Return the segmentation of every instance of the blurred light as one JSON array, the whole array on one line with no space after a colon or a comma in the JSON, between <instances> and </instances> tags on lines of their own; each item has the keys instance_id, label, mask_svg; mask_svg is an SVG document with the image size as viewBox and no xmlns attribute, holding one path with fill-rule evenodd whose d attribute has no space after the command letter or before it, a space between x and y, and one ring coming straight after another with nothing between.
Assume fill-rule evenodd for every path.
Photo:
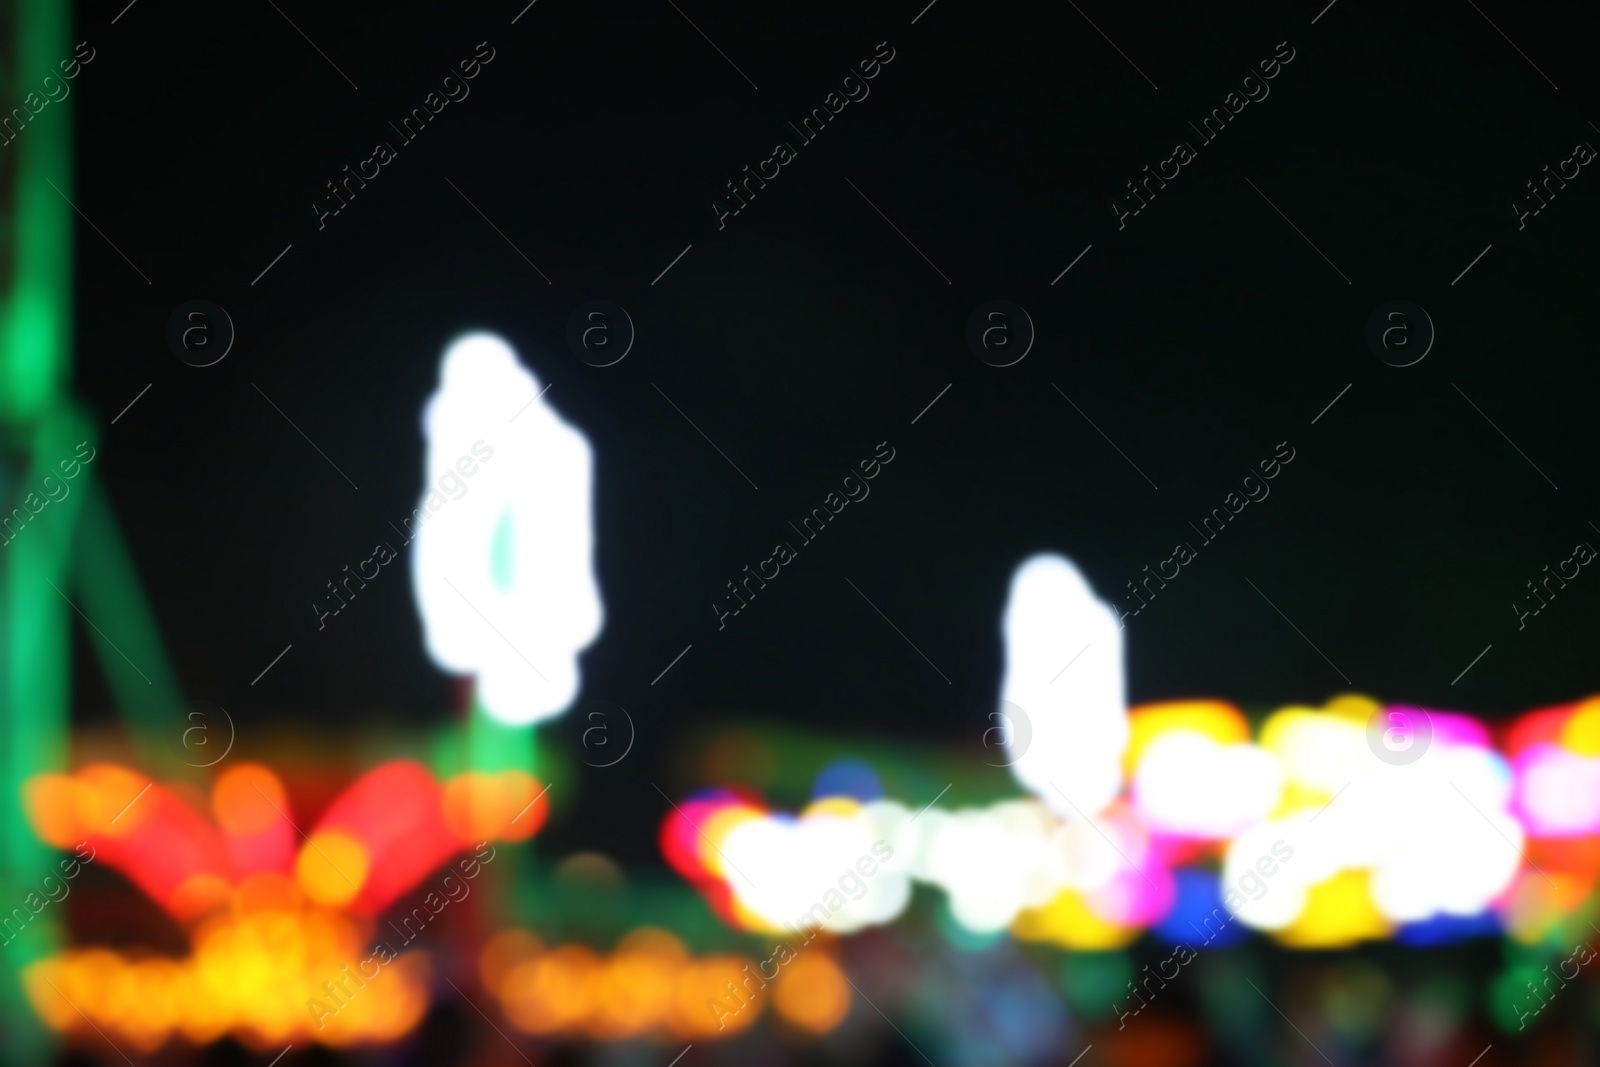
<instances>
[{"instance_id":1,"label":"blurred light","mask_svg":"<svg viewBox=\"0 0 1600 1067\"><path fill-rule=\"evenodd\" d=\"M1501 751L1510 759L1515 759L1529 746L1537 743L1562 744L1565 729L1577 705L1570 704L1531 710L1518 717L1507 727L1503 729Z\"/></svg>"},{"instance_id":2,"label":"blurred light","mask_svg":"<svg viewBox=\"0 0 1600 1067\"><path fill-rule=\"evenodd\" d=\"M1525 748L1515 760L1515 810L1530 834L1545 837L1570 837L1595 833L1600 827L1600 759L1577 755L1563 747L1539 741Z\"/></svg>"},{"instance_id":3,"label":"blurred light","mask_svg":"<svg viewBox=\"0 0 1600 1067\"><path fill-rule=\"evenodd\" d=\"M596 1003L601 969L600 957L591 948L579 945L565 945L513 966L500 986L503 1007L513 1025L529 1033L542 1034L579 1029Z\"/></svg>"},{"instance_id":4,"label":"blurred light","mask_svg":"<svg viewBox=\"0 0 1600 1067\"><path fill-rule=\"evenodd\" d=\"M1124 757L1124 771L1130 779L1137 769L1146 746L1158 738L1174 731L1184 730L1205 736L1220 744L1227 745L1250 741L1250 725L1239 710L1226 702L1214 700L1196 700L1157 703L1139 706L1129 710L1130 738Z\"/></svg>"},{"instance_id":5,"label":"blurred light","mask_svg":"<svg viewBox=\"0 0 1600 1067\"><path fill-rule=\"evenodd\" d=\"M492 773L471 770L446 781L441 798L441 810L446 825L462 844L474 844L488 840L522 840L532 836L542 827L548 816L548 801L545 796L545 787L533 776L520 771L512 770Z\"/></svg>"},{"instance_id":6,"label":"blurred light","mask_svg":"<svg viewBox=\"0 0 1600 1067\"><path fill-rule=\"evenodd\" d=\"M1096 597L1083 575L1064 556L1044 554L1026 559L1014 572L1001 626L1006 656L999 706L1012 703L1025 713L1030 731L1024 746L1023 731L1014 727L1007 735L1014 777L1066 820L1095 816L1117 796L1122 786L1122 756L1130 738L1123 680L1122 638L1116 613Z\"/></svg>"},{"instance_id":7,"label":"blurred light","mask_svg":"<svg viewBox=\"0 0 1600 1067\"><path fill-rule=\"evenodd\" d=\"M851 992L847 980L837 964L822 951L803 952L780 970L773 990L775 1011L786 1021L814 1034L824 1034L836 1028L850 1012Z\"/></svg>"},{"instance_id":8,"label":"blurred light","mask_svg":"<svg viewBox=\"0 0 1600 1067\"><path fill-rule=\"evenodd\" d=\"M1102 1020L1114 1015L1116 1002L1127 995L1127 985L1135 973L1128 953L1119 951L1079 951L1062 955L1059 971L1059 984L1067 1004L1073 1012L1087 1020Z\"/></svg>"},{"instance_id":9,"label":"blurred light","mask_svg":"<svg viewBox=\"0 0 1600 1067\"><path fill-rule=\"evenodd\" d=\"M1155 831L1206 839L1226 838L1267 817L1279 803L1285 779L1282 765L1268 751L1248 743L1221 744L1208 735L1180 728L1150 739L1144 747L1133 786L1136 805L1146 825Z\"/></svg>"},{"instance_id":10,"label":"blurred light","mask_svg":"<svg viewBox=\"0 0 1600 1067\"><path fill-rule=\"evenodd\" d=\"M1391 933L1390 926L1374 904L1369 886L1369 873L1363 870L1345 870L1309 888L1305 909L1293 923L1275 932L1275 938L1286 946L1307 949L1347 948L1363 940L1385 938Z\"/></svg>"},{"instance_id":11,"label":"blurred light","mask_svg":"<svg viewBox=\"0 0 1600 1067\"><path fill-rule=\"evenodd\" d=\"M296 880L308 897L320 904L335 906L346 904L356 897L366 880L370 865L369 857L361 842L344 833L336 831L319 831L308 839L296 862Z\"/></svg>"},{"instance_id":12,"label":"blurred light","mask_svg":"<svg viewBox=\"0 0 1600 1067\"><path fill-rule=\"evenodd\" d=\"M1101 951L1123 948L1133 943L1141 933L1140 928L1123 926L1106 920L1090 908L1083 895L1073 890L1063 890L1044 906L1023 911L1012 925L1011 933L1022 941L1046 942L1068 950Z\"/></svg>"},{"instance_id":13,"label":"blurred light","mask_svg":"<svg viewBox=\"0 0 1600 1067\"><path fill-rule=\"evenodd\" d=\"M478 960L482 980L515 1028L531 1034L617 1040L646 1035L695 1041L731 1037L755 1024L772 994L753 960L731 954L691 958L677 938L662 929L643 927L628 933L608 958L585 946L570 944L547 950L526 931L502 931L490 938ZM802 999L818 1000L827 992L826 980L811 974ZM815 948L788 963L791 969L807 956L820 956Z\"/></svg>"},{"instance_id":14,"label":"blurred light","mask_svg":"<svg viewBox=\"0 0 1600 1067\"><path fill-rule=\"evenodd\" d=\"M626 880L623 870L614 860L603 854L595 852L581 852L566 857L556 866L553 876L556 880L585 886L613 888L623 886Z\"/></svg>"},{"instance_id":15,"label":"blurred light","mask_svg":"<svg viewBox=\"0 0 1600 1067\"><path fill-rule=\"evenodd\" d=\"M427 1007L427 963L418 953L405 954L383 968L381 981L347 981L343 998L329 996L323 983L342 978L343 969L371 956L371 945L354 922L337 914L309 907L291 893L273 903L209 919L196 931L192 955L182 960L128 956L103 949L72 950L30 966L24 973L23 990L38 1016L58 1033L92 1029L115 1042L124 1039L144 1053L153 1052L177 1035L194 1044L209 1043L228 1033L259 1052L281 1043L314 1041L332 1046L393 1041L416 1027ZM314 1014L307 1006L314 999L335 1010Z\"/></svg>"},{"instance_id":16,"label":"blurred light","mask_svg":"<svg viewBox=\"0 0 1600 1067\"><path fill-rule=\"evenodd\" d=\"M290 816L291 806L286 792L277 775L264 765L239 762L219 775L212 787L211 810L224 834L224 840L235 874L241 876L260 870L283 870L293 861L298 836Z\"/></svg>"},{"instance_id":17,"label":"blurred light","mask_svg":"<svg viewBox=\"0 0 1600 1067\"><path fill-rule=\"evenodd\" d=\"M428 446L413 567L414 584L429 654L446 670L477 675L479 697L488 713L502 722L525 725L560 713L573 702L580 684L577 655L601 630L603 611L593 569L592 455L586 437L559 417L543 398L539 383L501 338L478 332L454 340L442 358L439 389L429 401L422 418Z\"/></svg>"},{"instance_id":18,"label":"blurred light","mask_svg":"<svg viewBox=\"0 0 1600 1067\"><path fill-rule=\"evenodd\" d=\"M884 852L891 850L870 809L847 797L817 801L801 816L764 816L746 808L730 809L736 819L714 816L705 831L723 861L713 867L760 928L776 932L810 923L839 934L889 919L903 907L908 893L905 874L886 869Z\"/></svg>"},{"instance_id":19,"label":"blurred light","mask_svg":"<svg viewBox=\"0 0 1600 1067\"><path fill-rule=\"evenodd\" d=\"M812 791L813 798L834 797L850 797L863 801L877 800L884 796L883 786L877 775L869 765L862 761L848 758L840 758L829 763L817 775Z\"/></svg>"},{"instance_id":20,"label":"blurred light","mask_svg":"<svg viewBox=\"0 0 1600 1067\"><path fill-rule=\"evenodd\" d=\"M1586 757L1600 756L1600 698L1591 698L1575 705L1561 732L1560 740L1563 747L1575 755Z\"/></svg>"},{"instance_id":21,"label":"blurred light","mask_svg":"<svg viewBox=\"0 0 1600 1067\"><path fill-rule=\"evenodd\" d=\"M1222 904L1219 877L1215 872L1189 868L1173 872L1175 894L1174 905L1153 929L1164 940L1186 943L1196 949L1201 941L1209 948L1227 947L1245 939L1249 930L1241 923L1236 922Z\"/></svg>"},{"instance_id":22,"label":"blurred light","mask_svg":"<svg viewBox=\"0 0 1600 1067\"><path fill-rule=\"evenodd\" d=\"M395 760L368 770L336 797L318 820L315 832L334 831L359 844L365 865L365 882L348 871L330 876L347 888L352 881L361 888L351 907L357 914L372 915L381 911L462 849L465 842L446 825L443 809L443 789L424 766L407 760ZM303 855L310 845L303 846L301 862L326 875L328 863L311 861ZM330 895L339 892L335 881L318 882Z\"/></svg>"},{"instance_id":23,"label":"blurred light","mask_svg":"<svg viewBox=\"0 0 1600 1067\"><path fill-rule=\"evenodd\" d=\"M77 813L80 806L76 796L79 785L74 777L46 772L28 779L24 786L24 807L29 821L42 841L57 848L70 849L83 838L83 824Z\"/></svg>"},{"instance_id":24,"label":"blurred light","mask_svg":"<svg viewBox=\"0 0 1600 1067\"><path fill-rule=\"evenodd\" d=\"M212 809L218 823L227 833L243 837L255 836L283 821L288 807L287 794L276 774L266 767L255 763L240 763L232 766L219 775L212 788Z\"/></svg>"},{"instance_id":25,"label":"blurred light","mask_svg":"<svg viewBox=\"0 0 1600 1067\"><path fill-rule=\"evenodd\" d=\"M1143 927L1154 924L1171 911L1175 898L1175 887L1169 869L1148 855L1138 870L1126 864L1105 884L1088 891L1085 895L1091 909L1103 918L1122 926Z\"/></svg>"},{"instance_id":26,"label":"blurred light","mask_svg":"<svg viewBox=\"0 0 1600 1067\"><path fill-rule=\"evenodd\" d=\"M1538 944L1560 933L1564 919L1573 914L1586 902L1593 887L1592 881L1574 878L1558 871L1535 871L1529 867L1519 871L1511 886L1498 903L1501 920L1512 940L1528 945Z\"/></svg>"},{"instance_id":27,"label":"blurred light","mask_svg":"<svg viewBox=\"0 0 1600 1067\"><path fill-rule=\"evenodd\" d=\"M1461 917L1445 915L1436 915L1424 921L1402 925L1394 937L1399 943L1417 947L1432 947L1454 944L1476 938L1498 936L1502 930L1500 922L1493 911L1489 910L1474 916Z\"/></svg>"},{"instance_id":28,"label":"blurred light","mask_svg":"<svg viewBox=\"0 0 1600 1067\"><path fill-rule=\"evenodd\" d=\"M479 974L483 987L498 996L504 979L516 965L534 957L543 951L543 944L537 936L528 931L514 928L500 931L491 936L479 952Z\"/></svg>"}]
</instances>

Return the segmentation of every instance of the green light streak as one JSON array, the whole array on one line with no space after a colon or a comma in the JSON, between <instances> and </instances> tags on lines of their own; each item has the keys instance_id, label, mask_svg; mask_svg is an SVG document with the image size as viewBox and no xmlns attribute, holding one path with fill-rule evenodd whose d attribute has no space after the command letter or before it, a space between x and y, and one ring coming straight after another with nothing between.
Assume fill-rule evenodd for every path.
<instances>
[{"instance_id":1,"label":"green light streak","mask_svg":"<svg viewBox=\"0 0 1600 1067\"><path fill-rule=\"evenodd\" d=\"M43 476L43 468L72 453L58 450L62 439L84 433L80 416L60 410L71 352L73 216L64 196L72 196L72 97L53 103L0 151L0 191L10 194L0 205L0 287L0 479L0 505L6 515ZM8 912L52 867L55 854L34 837L21 811L21 782L39 771L65 767L69 705L69 607L49 583L64 587L72 534L82 502L75 494L51 505L0 553L0 907ZM17 0L0 8L0 90L8 104L25 99L29 83L57 70L55 64L71 55L72 4L61 0ZM58 948L62 939L54 919L42 917L0 953L0 1057L19 1064L49 1062L53 1041L26 1004L18 985L21 968Z\"/></svg>"},{"instance_id":2,"label":"green light streak","mask_svg":"<svg viewBox=\"0 0 1600 1067\"><path fill-rule=\"evenodd\" d=\"M0 208L9 235L11 287L0 304L0 426L12 428L27 426L43 416L63 393L68 368L72 326L73 210L63 197L73 197L70 96L39 113L11 143L0 147L0 167L12 171L14 202ZM21 0L15 6L15 50L9 85L5 85L7 106L24 99L32 84L47 74L59 74L55 64L70 56L71 5L57 0Z\"/></svg>"}]
</instances>

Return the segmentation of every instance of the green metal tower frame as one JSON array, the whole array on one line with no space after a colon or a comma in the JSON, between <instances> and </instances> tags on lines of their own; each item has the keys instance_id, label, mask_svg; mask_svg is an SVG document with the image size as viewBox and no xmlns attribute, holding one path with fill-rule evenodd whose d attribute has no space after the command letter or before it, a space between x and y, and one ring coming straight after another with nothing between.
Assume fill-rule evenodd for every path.
<instances>
[{"instance_id":1,"label":"green metal tower frame","mask_svg":"<svg viewBox=\"0 0 1600 1067\"><path fill-rule=\"evenodd\" d=\"M44 496L43 480L73 456L79 442L96 442L96 422L73 402L69 389L73 336L74 194L72 102L69 96L34 114L25 102L71 53L72 5L62 0L0 0L0 108L14 102L20 111L0 142L0 520L13 519L0 546L0 889L0 916L9 916L55 867L57 855L35 837L23 810L23 784L36 773L68 769L72 618L79 609L115 635L117 646L144 667L141 672L103 641L94 645L146 769L174 778L193 772L160 740L182 716L181 696L103 486L86 468L66 496L33 513L23 505L29 493ZM0 951L0 1059L33 1064L48 1060L53 1042L27 1005L19 980L25 966L57 950L64 941L59 908L44 911Z\"/></svg>"},{"instance_id":2,"label":"green metal tower frame","mask_svg":"<svg viewBox=\"0 0 1600 1067\"><path fill-rule=\"evenodd\" d=\"M73 221L71 205L63 199L73 193L70 97L37 116L0 150L0 510L7 517L35 484L87 433L86 421L72 409L66 395L72 330ZM72 532L84 500L76 492L38 516L38 529L26 530L0 550L0 860L0 912L9 915L55 863L53 852L34 837L22 809L22 783L39 770L65 766L69 704L70 605L51 587L65 584ZM72 5L58 0L0 0L0 106L23 106L31 84L56 71L54 64L70 55ZM60 945L59 917L48 912L0 951L0 1024L8 1038L0 1055L17 1062L46 1062L51 1042L27 1005L20 984L21 969Z\"/></svg>"}]
</instances>

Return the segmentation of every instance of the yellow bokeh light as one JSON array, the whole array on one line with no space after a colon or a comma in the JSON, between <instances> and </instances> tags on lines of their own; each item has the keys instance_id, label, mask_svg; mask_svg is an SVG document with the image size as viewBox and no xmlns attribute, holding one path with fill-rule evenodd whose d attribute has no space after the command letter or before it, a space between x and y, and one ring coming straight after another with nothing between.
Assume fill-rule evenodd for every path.
<instances>
[{"instance_id":1,"label":"yellow bokeh light","mask_svg":"<svg viewBox=\"0 0 1600 1067\"><path fill-rule=\"evenodd\" d=\"M1370 872L1363 869L1347 869L1309 888L1305 907L1294 923L1274 933L1275 940L1289 947L1304 949L1346 948L1366 939L1386 938L1393 932L1390 925L1377 908L1370 893Z\"/></svg>"},{"instance_id":2,"label":"yellow bokeh light","mask_svg":"<svg viewBox=\"0 0 1600 1067\"><path fill-rule=\"evenodd\" d=\"M503 996L502 989L505 979L512 969L519 964L536 956L543 951L543 945L539 938L530 932L514 928L497 932L486 943L479 954L479 977L484 987L498 997Z\"/></svg>"},{"instance_id":3,"label":"yellow bokeh light","mask_svg":"<svg viewBox=\"0 0 1600 1067\"><path fill-rule=\"evenodd\" d=\"M1145 749L1157 738L1172 731L1183 730L1201 734L1223 745L1247 742L1250 738L1250 726L1238 708L1226 702L1206 700L1169 702L1139 706L1129 710L1129 742L1123 758L1124 773L1131 777L1135 772Z\"/></svg>"},{"instance_id":4,"label":"yellow bokeh light","mask_svg":"<svg viewBox=\"0 0 1600 1067\"><path fill-rule=\"evenodd\" d=\"M1562 729L1561 743L1564 748L1576 755L1587 757L1600 756L1600 698L1592 698L1579 704Z\"/></svg>"},{"instance_id":5,"label":"yellow bokeh light","mask_svg":"<svg viewBox=\"0 0 1600 1067\"><path fill-rule=\"evenodd\" d=\"M210 1043L229 1033L258 1052L286 1042L315 1041L333 1046L396 1040L417 1025L427 1009L429 977L425 957L410 952L382 969L382 978L367 981L346 977L372 954L362 927L347 916L304 905L297 894L279 895L288 906L274 906L258 900L255 906L222 912L205 921L194 933L192 955L182 959L127 957L105 949L73 950L35 963L23 972L23 989L36 1014L57 1033L94 1029L116 1042L125 1040L146 1054L154 1051L177 1035L194 1044Z\"/></svg>"},{"instance_id":6,"label":"yellow bokeh light","mask_svg":"<svg viewBox=\"0 0 1600 1067\"><path fill-rule=\"evenodd\" d=\"M502 1001L508 1018L520 1029L532 1033L550 1033L580 1028L595 1003L602 965L597 953L585 946L565 945L513 967L502 983Z\"/></svg>"},{"instance_id":7,"label":"yellow bokeh light","mask_svg":"<svg viewBox=\"0 0 1600 1067\"><path fill-rule=\"evenodd\" d=\"M24 806L30 823L40 838L52 846L63 849L73 848L83 837L78 811L82 805L77 799L78 783L70 776L48 773L35 776L26 782L24 788Z\"/></svg>"},{"instance_id":8,"label":"yellow bokeh light","mask_svg":"<svg viewBox=\"0 0 1600 1067\"><path fill-rule=\"evenodd\" d=\"M1069 889L1062 891L1043 907L1023 910L1013 922L1011 931L1019 940L1051 943L1067 949L1087 951L1101 951L1124 948L1139 937L1140 928L1126 927L1104 920L1091 909L1082 894Z\"/></svg>"},{"instance_id":9,"label":"yellow bokeh light","mask_svg":"<svg viewBox=\"0 0 1600 1067\"><path fill-rule=\"evenodd\" d=\"M83 833L109 837L126 837L141 827L150 814L151 805L135 803L151 782L125 768L108 764L96 764L83 769L76 775L80 787L72 792L78 822Z\"/></svg>"},{"instance_id":10,"label":"yellow bokeh light","mask_svg":"<svg viewBox=\"0 0 1600 1067\"><path fill-rule=\"evenodd\" d=\"M356 839L337 831L320 831L310 837L297 858L295 870L296 882L309 898L318 903L331 906L343 905L356 897L365 882L369 868L369 859L365 848Z\"/></svg>"},{"instance_id":11,"label":"yellow bokeh light","mask_svg":"<svg viewBox=\"0 0 1600 1067\"><path fill-rule=\"evenodd\" d=\"M840 818L848 819L856 815L862 808L860 801L850 796L829 796L816 799L800 812L799 818L803 820L822 815L830 815Z\"/></svg>"},{"instance_id":12,"label":"yellow bokeh light","mask_svg":"<svg viewBox=\"0 0 1600 1067\"><path fill-rule=\"evenodd\" d=\"M490 840L520 840L529 837L539 829L543 822L542 809L529 807L541 800L544 787L531 775L515 769L494 773L468 771L451 778L445 783L441 796L441 814L448 828L461 840L471 842Z\"/></svg>"}]
</instances>

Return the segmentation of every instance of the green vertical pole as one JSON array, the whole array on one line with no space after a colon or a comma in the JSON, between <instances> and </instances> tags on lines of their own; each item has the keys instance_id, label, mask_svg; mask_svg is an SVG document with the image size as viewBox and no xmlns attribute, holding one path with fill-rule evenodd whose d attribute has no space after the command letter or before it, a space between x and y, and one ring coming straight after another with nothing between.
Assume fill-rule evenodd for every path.
<instances>
[{"instance_id":1,"label":"green vertical pole","mask_svg":"<svg viewBox=\"0 0 1600 1067\"><path fill-rule=\"evenodd\" d=\"M57 62L70 57L71 4L65 0L0 0L0 105L12 122L0 135L0 309L0 493L0 521L21 506L42 471L71 454L52 452L74 428L63 404L71 344L73 228L71 136L71 98L45 105L36 115L27 105L29 92L41 99L43 77L60 74ZM21 809L21 784L35 772L65 767L69 689L69 606L50 584L63 588L76 507L70 498L47 507L0 550L0 895L0 907L7 915L51 868L55 855L34 837ZM47 912L0 951L0 1057L15 1063L42 1063L50 1059L50 1040L23 999L19 980L22 967L59 947L59 933Z\"/></svg>"}]
</instances>

